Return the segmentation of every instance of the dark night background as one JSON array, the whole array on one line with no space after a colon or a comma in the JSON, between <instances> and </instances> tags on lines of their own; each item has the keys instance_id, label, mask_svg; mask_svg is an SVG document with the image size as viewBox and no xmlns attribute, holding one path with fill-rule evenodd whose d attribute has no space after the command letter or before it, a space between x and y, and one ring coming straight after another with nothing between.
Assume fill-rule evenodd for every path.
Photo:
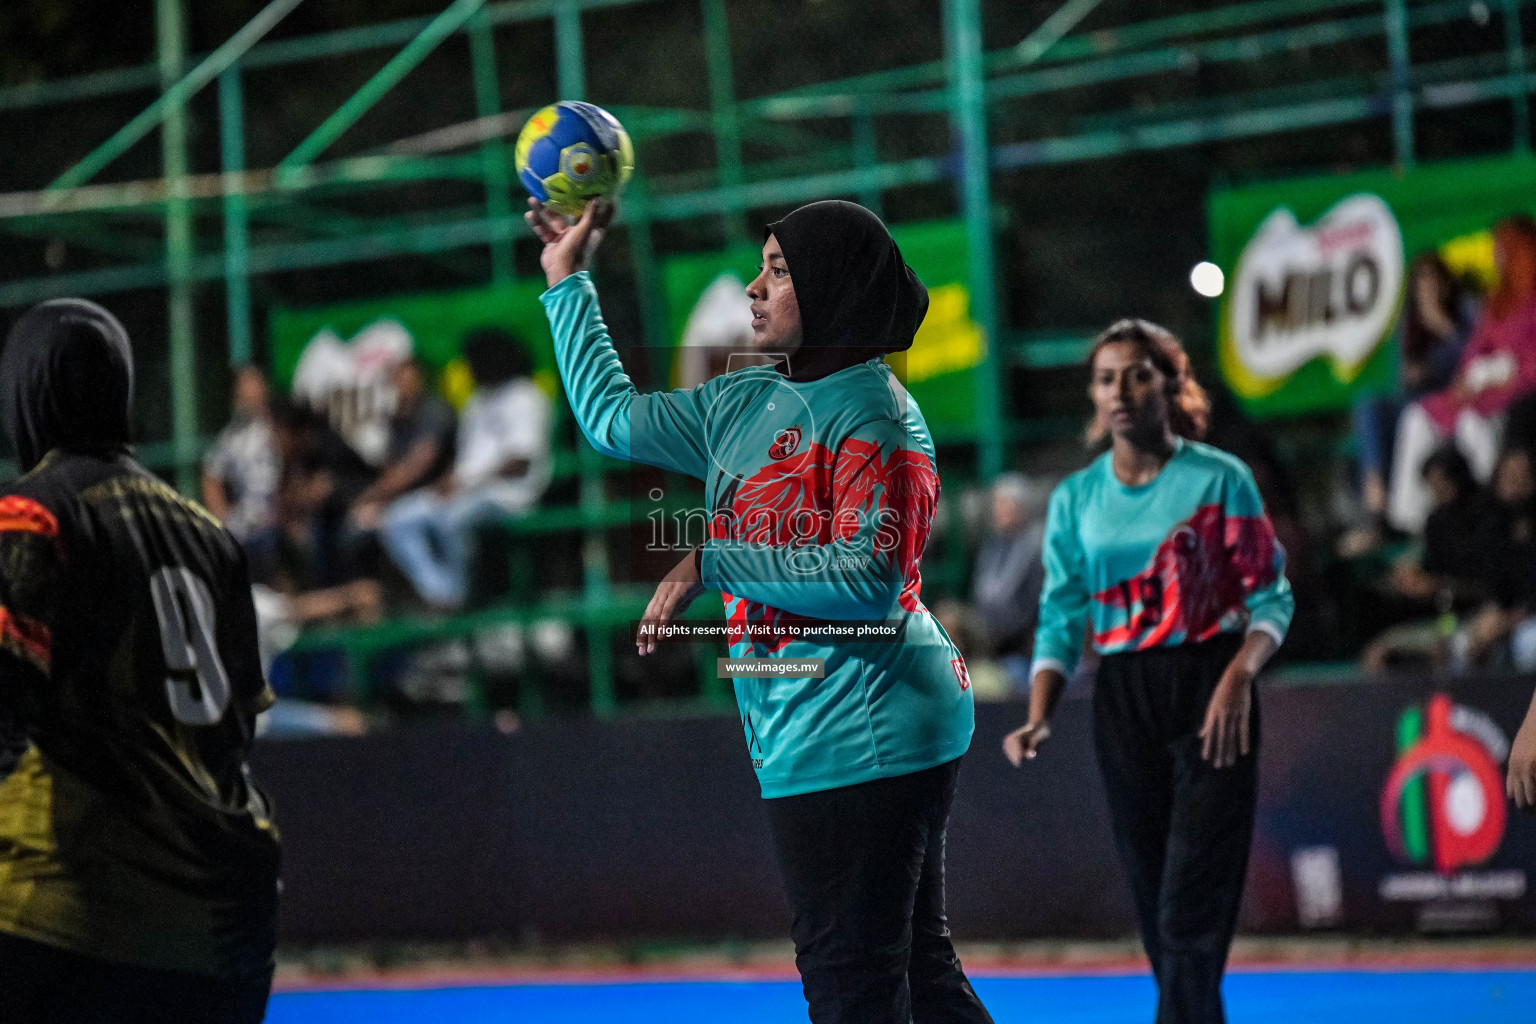
<instances>
[{"instance_id":1,"label":"dark night background","mask_svg":"<svg viewBox=\"0 0 1536 1024\"><path fill-rule=\"evenodd\" d=\"M1392 156L1390 122L1382 120L994 175L994 200L1002 226L998 246L1004 325L1017 330L1087 332L1127 312L1147 316L1180 330L1197 351L1210 343L1209 306L1186 286L1187 269L1204 256L1204 200L1211 186L1323 169L1341 170L1389 163ZM729 4L735 89L742 100L805 84L942 57L942 18L937 0L887 0L879 5L791 0L782 4ZM1379 39L1294 52L1283 59L1203 66L993 106L990 130L994 145L1091 129L1097 117L1342 75L1379 82L1387 61ZM589 98L598 103L708 108L701 16L692 0L660 0L583 15ZM9 0L0 6L0 87L152 63L155 43L153 4L76 0ZM381 50L247 73L247 165L268 167L292 148L394 52ZM0 191L40 189L154 99L147 90L30 110L0 110ZM387 142L474 117L466 38L450 38L327 153L327 158L366 152ZM256 303L314 304L359 296L472 284L486 277L486 251L468 250L443 259L411 258L257 279ZM502 26L495 32L504 109L547 103L556 96L553 27L543 20ZM1418 153L1423 160L1507 149L1509 106L1493 103L1418 117ZM312 0L291 13L268 37L273 40L440 12L443 0ZM0 246L0 276L10 279L101 265L104 258L68 240L48 251L53 234L35 229ZM205 431L220 423L224 405L222 288L199 288L198 319ZM399 209L473 206L480 195L474 183L432 182L347 197L341 209L359 216L386 216ZM162 393L164 313L160 292L113 297L143 353L144 394ZM952 144L944 116L891 115L877 119L882 158L940 153ZM206 54L265 6L257 0L200 0L186 5L190 53ZM1499 19L1469 20L1412 35L1414 61L1499 49L1503 37ZM713 166L713 142L702 132L640 145L640 168L655 181ZM995 49L1023 38L1059 5L1033 1L984 4L986 48ZM893 221L952 214L959 208L953 187L941 183L886 192L885 215ZM208 87L191 105L192 171L218 170L216 90ZM1164 1L1152 6L1112 0L1091 13L1078 32L1218 5ZM656 242L662 252L713 249L723 237L717 218L659 225ZM159 140L153 133L98 177L99 182L158 177ZM1015 380L1018 413L1059 405L1052 373ZM152 215L121 216L114 226L152 255L161 229ZM142 437L168 434L166 403L140 403ZM847 121L803 122L807 134L844 142ZM255 229L254 243L300 237L296 228L268 223ZM747 163L783 155L782 148L754 140L748 130ZM199 224L203 247L218 246L216 217ZM531 241L519 245L520 270L536 268ZM781 210L758 210L752 220L763 223ZM623 263L621 244L608 257Z\"/></svg>"}]
</instances>

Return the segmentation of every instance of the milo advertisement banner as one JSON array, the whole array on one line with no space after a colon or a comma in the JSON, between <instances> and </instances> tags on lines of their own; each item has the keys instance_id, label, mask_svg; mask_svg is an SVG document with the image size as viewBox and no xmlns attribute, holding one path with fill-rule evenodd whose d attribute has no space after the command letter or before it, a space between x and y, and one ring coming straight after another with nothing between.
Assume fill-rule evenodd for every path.
<instances>
[{"instance_id":1,"label":"milo advertisement banner","mask_svg":"<svg viewBox=\"0 0 1536 1024\"><path fill-rule=\"evenodd\" d=\"M918 403L933 435L940 441L973 438L979 428L975 418L977 374L986 354L986 340L980 327L970 316L969 263L963 223L948 220L892 226L891 232L904 257L929 290L930 307L911 349L888 360ZM663 284L671 338L677 347L672 366L672 386L694 386L727 369L730 350L749 346L752 326L744 285L756 276L761 249L745 247L720 252L676 257L665 262Z\"/></svg>"},{"instance_id":2,"label":"milo advertisement banner","mask_svg":"<svg viewBox=\"0 0 1536 1024\"><path fill-rule=\"evenodd\" d=\"M1252 416L1277 416L1347 408L1361 390L1391 391L1397 366L1392 341L1406 294L1405 268L1416 253L1433 250L1474 287L1487 288L1495 277L1490 226L1502 216L1536 209L1536 162L1528 158L1498 158L1427 165L1402 173L1386 170L1292 180L1217 192L1210 197L1208 215L1212 258L1226 273L1227 285L1219 310L1218 360L1224 378Z\"/></svg>"},{"instance_id":3,"label":"milo advertisement banner","mask_svg":"<svg viewBox=\"0 0 1536 1024\"><path fill-rule=\"evenodd\" d=\"M270 318L272 369L275 382L298 399L326 412L332 424L364 458L376 463L382 457L387 437L387 420L395 405L390 373L401 361L415 354L433 370L441 394L459 408L473 390L473 381L460 355L463 339L475 329L498 326L526 345L536 368L535 378L553 396L558 388L552 340L539 298L544 282L532 280L508 285L458 291L399 296L314 308L273 310Z\"/></svg>"}]
</instances>

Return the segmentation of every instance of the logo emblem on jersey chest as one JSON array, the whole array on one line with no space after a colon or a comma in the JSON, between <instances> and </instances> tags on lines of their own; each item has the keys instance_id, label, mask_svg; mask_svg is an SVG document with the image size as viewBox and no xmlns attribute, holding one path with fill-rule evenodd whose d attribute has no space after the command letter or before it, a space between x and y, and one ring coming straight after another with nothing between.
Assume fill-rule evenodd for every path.
<instances>
[{"instance_id":1,"label":"logo emblem on jersey chest","mask_svg":"<svg viewBox=\"0 0 1536 1024\"><path fill-rule=\"evenodd\" d=\"M783 460L794 453L802 440L802 429L798 425L781 430L776 436L768 451L770 458L777 460Z\"/></svg>"}]
</instances>

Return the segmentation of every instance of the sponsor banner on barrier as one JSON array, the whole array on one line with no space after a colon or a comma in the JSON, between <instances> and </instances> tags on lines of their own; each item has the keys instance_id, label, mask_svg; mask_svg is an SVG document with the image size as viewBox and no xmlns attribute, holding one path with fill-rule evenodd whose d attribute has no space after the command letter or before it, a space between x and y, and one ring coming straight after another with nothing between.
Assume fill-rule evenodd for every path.
<instances>
[{"instance_id":1,"label":"sponsor banner on barrier","mask_svg":"<svg viewBox=\"0 0 1536 1024\"><path fill-rule=\"evenodd\" d=\"M1434 869L1384 875L1377 888L1382 901L1413 904L1421 927L1457 928L1496 924L1499 918L1494 902L1521 900L1527 893L1527 872L1522 868L1484 869L1503 844L1507 821L1502 766L1509 753L1509 740L1497 724L1482 710L1455 702L1446 693L1435 693L1426 704L1406 707L1397 720L1397 758L1383 786L1380 811L1383 836L1398 863Z\"/></svg>"},{"instance_id":2,"label":"sponsor banner on barrier","mask_svg":"<svg viewBox=\"0 0 1536 1024\"><path fill-rule=\"evenodd\" d=\"M1328 692L1300 689L1276 693L1277 712L1266 720L1265 793L1261 800L1248 909L1264 931L1293 927L1385 930L1464 931L1536 925L1536 896L1530 884L1530 865L1536 861L1536 819L1511 811L1503 782L1510 737L1531 697L1528 679L1483 680L1372 684Z\"/></svg>"},{"instance_id":3,"label":"sponsor banner on barrier","mask_svg":"<svg viewBox=\"0 0 1536 1024\"><path fill-rule=\"evenodd\" d=\"M1358 393L1392 390L1396 367L1395 346L1391 344L1406 292L1405 267L1415 253L1436 250L1455 273L1484 288L1494 277L1490 228L1503 215L1536 209L1536 162L1528 158L1497 158L1423 165L1406 172L1382 170L1269 183L1212 193L1208 213L1212 259L1225 271L1228 285L1218 309L1218 359L1223 377L1251 415L1272 416L1348 407Z\"/></svg>"},{"instance_id":4,"label":"sponsor banner on barrier","mask_svg":"<svg viewBox=\"0 0 1536 1024\"><path fill-rule=\"evenodd\" d=\"M768 833L752 771L763 757L754 718L725 711L716 716L639 714L599 720L560 715L528 721L510 736L489 725L410 729L376 737L257 742L253 770L276 801L285 838L282 938L306 942L396 936L474 939L501 933L567 940L610 939L623 935L778 938L789 927ZM1325 929L1378 934L1452 930L1535 929L1536 816L1511 811L1499 784L1505 747L1532 696L1529 676L1375 682L1260 689L1262 728L1259 806L1240 929L1253 934ZM1028 716L1022 703L976 704L976 727L947 832L948 919L964 940L1128 935L1136 928L1095 760L1091 701L1074 694L1062 701L1052 722L1052 740L1023 771L1001 755L1002 738ZM714 665L721 673L796 671L771 683L787 695L814 692L814 660L769 659ZM373 808L336 828L336 807ZM955 666L957 686L968 681L963 664Z\"/></svg>"}]
</instances>

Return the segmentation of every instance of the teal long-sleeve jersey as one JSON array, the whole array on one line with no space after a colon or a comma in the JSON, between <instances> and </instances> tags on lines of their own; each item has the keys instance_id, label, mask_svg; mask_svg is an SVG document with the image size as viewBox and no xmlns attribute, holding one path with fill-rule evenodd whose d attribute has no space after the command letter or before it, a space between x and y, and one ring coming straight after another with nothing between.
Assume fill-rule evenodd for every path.
<instances>
[{"instance_id":1,"label":"teal long-sleeve jersey","mask_svg":"<svg viewBox=\"0 0 1536 1024\"><path fill-rule=\"evenodd\" d=\"M723 593L732 656L824 660L824 678L738 678L734 682L745 740L765 798L781 797L845 786L934 767L964 754L973 730L973 701L966 669L957 649L920 599L920 561L939 493L933 445L919 409L882 361L873 359L810 382L790 382L770 366L734 370L694 388L640 394L627 376L608 335L590 277L584 272L570 276L544 293L560 374L582 432L599 452L703 479L710 528L699 563L704 584ZM796 634L854 621L880 624L895 636L873 641L798 638Z\"/></svg>"},{"instance_id":2,"label":"teal long-sleeve jersey","mask_svg":"<svg viewBox=\"0 0 1536 1024\"><path fill-rule=\"evenodd\" d=\"M1294 599L1285 574L1285 554L1268 519L1250 470L1240 459L1208 445L1181 439L1163 470L1151 482L1131 488L1115 478L1108 452L1057 486L1048 507L1044 546L1045 578L1031 674L1049 666L1070 676L1083 648L1085 631L1091 625L1093 646L1101 655L1202 641L1225 632L1262 630L1282 643L1293 615Z\"/></svg>"}]
</instances>

